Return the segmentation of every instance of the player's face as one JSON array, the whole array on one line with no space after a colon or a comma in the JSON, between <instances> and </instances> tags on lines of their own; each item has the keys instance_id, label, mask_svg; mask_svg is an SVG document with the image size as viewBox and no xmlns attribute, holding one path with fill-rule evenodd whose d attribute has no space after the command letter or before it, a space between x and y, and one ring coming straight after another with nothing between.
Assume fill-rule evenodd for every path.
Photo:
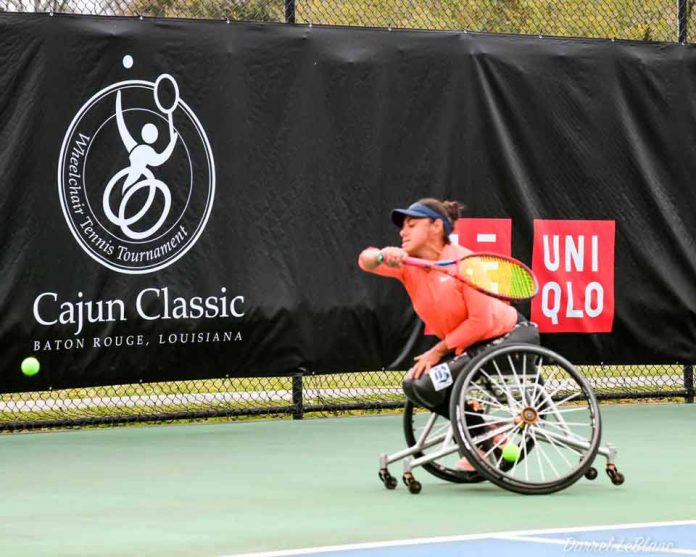
<instances>
[{"instance_id":1,"label":"player's face","mask_svg":"<svg viewBox=\"0 0 696 557\"><path fill-rule=\"evenodd\" d=\"M411 255L417 255L423 247L427 245L431 238L432 232L432 223L431 219L425 218L420 218L406 217L402 226L400 234L402 241L402 248Z\"/></svg>"}]
</instances>

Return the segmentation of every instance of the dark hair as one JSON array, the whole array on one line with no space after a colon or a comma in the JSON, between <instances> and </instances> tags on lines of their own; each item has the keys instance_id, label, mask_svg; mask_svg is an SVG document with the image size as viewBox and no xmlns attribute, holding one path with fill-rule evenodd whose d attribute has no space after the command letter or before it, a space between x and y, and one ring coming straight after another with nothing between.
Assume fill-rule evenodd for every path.
<instances>
[{"instance_id":1,"label":"dark hair","mask_svg":"<svg viewBox=\"0 0 696 557\"><path fill-rule=\"evenodd\" d=\"M426 198L418 200L418 202L436 211L445 217L448 221L452 229L454 229L454 224L461 214L466 208L464 205L456 201L443 201L433 198ZM449 236L443 227L443 238L446 244L450 244Z\"/></svg>"}]
</instances>

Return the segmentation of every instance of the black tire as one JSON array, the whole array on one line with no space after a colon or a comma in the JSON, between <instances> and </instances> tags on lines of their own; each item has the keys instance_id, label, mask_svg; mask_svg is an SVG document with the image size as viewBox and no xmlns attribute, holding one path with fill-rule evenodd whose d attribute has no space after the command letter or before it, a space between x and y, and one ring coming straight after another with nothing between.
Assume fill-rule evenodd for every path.
<instances>
[{"instance_id":1,"label":"black tire","mask_svg":"<svg viewBox=\"0 0 696 557\"><path fill-rule=\"evenodd\" d=\"M453 387L450 410L450 415L454 417L454 434L461 451L484 478L507 490L523 494L548 494L565 489L582 477L592 465L601 441L601 420L596 398L590 385L571 363L552 351L536 345L514 344L498 347L475 358L464 373L458 377ZM545 441L544 446L553 447L563 459L569 469L558 472L551 462L551 468L556 477L547 480L541 455L550 461L543 448L536 445L535 451L543 451L536 459L529 458L531 468L537 460L542 479L515 476L525 466L515 470L512 466L500 465L500 458L495 464L481 455L476 447L486 448L485 434L474 437L471 432L474 428L465 421L479 418L472 416L467 394L485 393L485 383L490 381L494 373L500 378L501 389L506 395L505 400L497 399L498 412L510 411L506 419L512 427L511 435L525 435ZM561 399L560 405L572 399L586 415L588 423L581 426L590 429L589 439L576 435L588 446L580 448L575 447L576 438L558 440L563 437L555 430L564 421L554 421L560 413L556 408L554 397L562 389L578 392L569 399ZM528 384L527 362L553 370L553 378L562 386L546 382L539 371L532 382ZM534 421L522 427L519 409L533 407L535 411ZM580 452L577 464L563 455L561 449ZM517 366L523 365L525 372L519 375ZM488 418L492 423L499 417L490 414ZM566 379L556 378L559 369Z\"/></svg>"},{"instance_id":2,"label":"black tire","mask_svg":"<svg viewBox=\"0 0 696 557\"><path fill-rule=\"evenodd\" d=\"M589 467L585 474L585 478L589 480L595 480L598 476L598 470L593 467Z\"/></svg>"},{"instance_id":3,"label":"black tire","mask_svg":"<svg viewBox=\"0 0 696 557\"><path fill-rule=\"evenodd\" d=\"M451 468L434 461L434 462L423 464L422 468L437 478L454 483L477 483L485 481L485 478L475 472L468 472ZM414 423L415 405L408 399L404 409L403 420L404 434L408 447L413 447L416 443L414 427ZM425 455L421 452L413 454L414 458L419 458Z\"/></svg>"}]
</instances>

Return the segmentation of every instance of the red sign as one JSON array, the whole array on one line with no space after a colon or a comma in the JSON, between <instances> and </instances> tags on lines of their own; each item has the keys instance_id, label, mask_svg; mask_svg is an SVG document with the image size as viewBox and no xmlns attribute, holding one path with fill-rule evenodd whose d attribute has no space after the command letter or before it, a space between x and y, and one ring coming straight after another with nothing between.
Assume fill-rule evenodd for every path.
<instances>
[{"instance_id":1,"label":"red sign","mask_svg":"<svg viewBox=\"0 0 696 557\"><path fill-rule=\"evenodd\" d=\"M485 218L460 218L455 223L453 242L476 252L490 252L511 256L511 219Z\"/></svg>"},{"instance_id":2,"label":"red sign","mask_svg":"<svg viewBox=\"0 0 696 557\"><path fill-rule=\"evenodd\" d=\"M535 220L532 268L539 281L540 292L532 302L531 317L539 326L540 333L573 332L594 333L611 332L614 318L614 265L615 221Z\"/></svg>"}]
</instances>

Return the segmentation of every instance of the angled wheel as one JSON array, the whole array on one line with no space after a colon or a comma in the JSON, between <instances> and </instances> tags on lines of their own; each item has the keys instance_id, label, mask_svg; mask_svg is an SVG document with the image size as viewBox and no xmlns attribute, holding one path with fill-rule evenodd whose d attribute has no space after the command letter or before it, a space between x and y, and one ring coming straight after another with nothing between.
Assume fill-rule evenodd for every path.
<instances>
[{"instance_id":1,"label":"angled wheel","mask_svg":"<svg viewBox=\"0 0 696 557\"><path fill-rule=\"evenodd\" d=\"M444 435L450 426L449 420L434 414L416 414L414 405L411 401L407 401L404 411L403 418L404 433L408 447L413 447L425 432L427 428L431 429L425 439L433 439L437 436ZM453 454L439 459L430 463L423 464L422 468L440 479L455 483L474 483L486 481L481 475L475 472L468 472L454 468L454 465L460 457L458 453ZM413 456L418 459L428 453L428 448L423 452L418 452ZM441 447L441 443L432 446L430 450L435 450ZM433 423L429 423L432 419Z\"/></svg>"},{"instance_id":2,"label":"angled wheel","mask_svg":"<svg viewBox=\"0 0 696 557\"><path fill-rule=\"evenodd\" d=\"M453 388L450 415L454 417L454 433L461 450L480 474L500 487L523 494L544 494L561 490L573 484L589 470L599 448L601 433L600 413L592 388L571 363L552 351L535 345L514 344L495 348L472 361L467 372L459 376Z\"/></svg>"}]
</instances>

